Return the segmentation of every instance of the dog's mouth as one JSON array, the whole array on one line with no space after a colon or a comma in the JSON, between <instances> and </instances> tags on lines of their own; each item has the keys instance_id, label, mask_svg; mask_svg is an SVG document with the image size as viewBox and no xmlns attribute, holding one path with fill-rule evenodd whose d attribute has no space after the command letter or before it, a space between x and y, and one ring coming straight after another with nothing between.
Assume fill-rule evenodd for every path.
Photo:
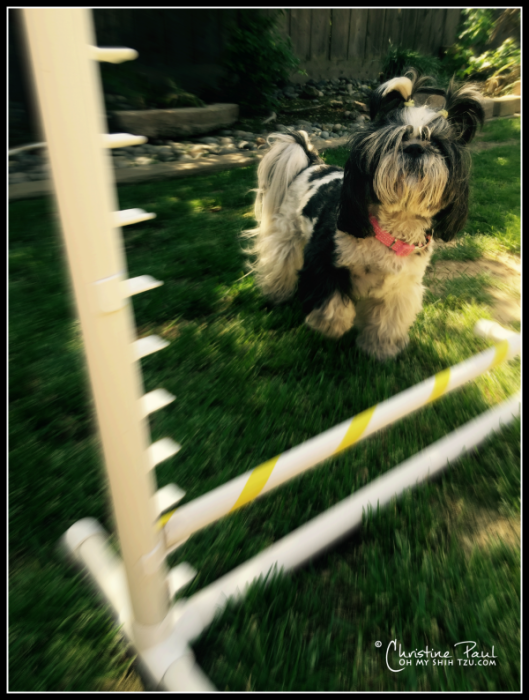
<instances>
[{"instance_id":1,"label":"dog's mouth","mask_svg":"<svg viewBox=\"0 0 529 700\"><path fill-rule=\"evenodd\" d=\"M375 193L381 203L392 206L397 205L422 212L438 209L439 205L443 198L448 178L448 172L446 166L442 160L429 157L424 148L422 153L417 152L407 153L403 150L399 157L395 158L393 154L389 155L382 159L376 171L373 183Z\"/></svg>"}]
</instances>

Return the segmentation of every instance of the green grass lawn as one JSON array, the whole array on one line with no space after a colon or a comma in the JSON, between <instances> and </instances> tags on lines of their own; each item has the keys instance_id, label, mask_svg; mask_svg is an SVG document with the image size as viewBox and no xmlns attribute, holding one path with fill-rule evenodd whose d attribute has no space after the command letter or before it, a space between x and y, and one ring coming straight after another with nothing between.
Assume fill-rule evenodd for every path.
<instances>
[{"instance_id":1,"label":"green grass lawn","mask_svg":"<svg viewBox=\"0 0 529 700\"><path fill-rule=\"evenodd\" d=\"M170 436L184 446L177 456L156 467L159 488L172 481L187 491L186 502L367 408L484 349L488 344L471 333L476 320L491 317L488 275L455 279L426 295L424 308L412 329L410 346L395 360L381 364L355 349L355 329L336 343L306 329L298 301L275 307L263 299L246 273L239 232L251 226L255 167L198 177L118 188L120 209L142 207L158 218L123 229L130 277L146 273L164 281L164 286L133 298L138 337L155 333L171 341L169 348L141 360L146 392L162 386L178 399L150 417L152 440ZM520 689L520 551L517 539L507 536L520 521L520 426L518 420L440 477L381 511L367 514L362 529L307 567L266 587L256 583L242 605L229 607L193 646L199 663L219 690L404 690L511 691ZM10 566L10 691L86 691L126 688L134 674L128 654L104 608L81 577L57 552L57 540L80 517L95 517L110 532L112 521L84 363L82 339L73 304L58 225L51 199L37 199L10 203L9 239L10 487L9 518ZM186 560L200 572L183 594L187 597L409 457L517 391L520 383L520 361L511 361L195 535L169 558L170 565ZM471 209L466 229L453 246L436 253L436 259L475 260L485 254L520 251L520 147L507 143L474 155ZM396 638L406 652L428 648L453 653L456 642L474 640L480 652L495 653L495 665L463 665L461 646L452 666L407 666L401 674L388 671L385 660L386 645ZM488 123L484 135L493 142L519 139L519 118ZM342 164L348 154L342 149L326 153L327 162Z\"/></svg>"}]
</instances>

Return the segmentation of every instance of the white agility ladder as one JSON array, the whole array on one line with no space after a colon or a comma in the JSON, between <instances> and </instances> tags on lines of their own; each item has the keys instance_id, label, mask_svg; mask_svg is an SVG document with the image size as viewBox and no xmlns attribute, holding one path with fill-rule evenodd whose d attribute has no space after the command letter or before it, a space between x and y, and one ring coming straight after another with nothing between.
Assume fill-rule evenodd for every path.
<instances>
[{"instance_id":1,"label":"white agility ladder","mask_svg":"<svg viewBox=\"0 0 529 700\"><path fill-rule=\"evenodd\" d=\"M140 209L118 211L116 191L108 149L145 143L145 136L107 135L98 60L117 63L138 57L134 49L96 47L91 11L84 9L23 9L33 72L83 338L108 477L122 559L109 549L107 533L90 517L75 523L63 536L67 551L83 566L106 599L129 641L135 646L143 675L153 687L173 691L206 691L215 689L196 663L189 644L202 633L230 598L242 598L251 582L276 568L290 571L303 564L359 526L366 508L387 505L391 499L445 469L447 465L519 415L519 396L514 397L457 430L353 494L187 600L172 604L171 597L197 574L186 562L168 571L165 557L195 532L330 457L520 353L520 336L486 321L477 325L476 333L500 342L490 349L419 384L271 460L161 519L160 515L178 503L185 493L173 483L157 491L154 467L180 449L169 437L150 445L147 415L169 404L175 398L161 388L143 396L139 359L169 344L154 335L137 340L130 296L162 285L147 274L129 280L120 228L155 216Z\"/></svg>"}]
</instances>

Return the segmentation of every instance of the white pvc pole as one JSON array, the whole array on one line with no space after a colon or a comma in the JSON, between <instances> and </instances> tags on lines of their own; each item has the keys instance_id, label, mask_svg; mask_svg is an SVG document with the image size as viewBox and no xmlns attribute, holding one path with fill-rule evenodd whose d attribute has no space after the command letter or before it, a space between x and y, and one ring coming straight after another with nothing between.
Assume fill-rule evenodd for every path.
<instances>
[{"instance_id":1,"label":"white pvc pole","mask_svg":"<svg viewBox=\"0 0 529 700\"><path fill-rule=\"evenodd\" d=\"M98 65L94 60L95 39L90 11L79 8L34 8L23 10L33 71L74 291L83 337L118 533L126 572L135 629L135 641L141 645L164 635L169 606L163 543L155 523L158 514L154 504L155 483L148 454L150 439L141 401L142 383L133 345L136 340L132 309L122 283L127 279L127 268L119 230L115 226L118 204L113 184L110 157L103 146L106 129Z\"/></svg>"},{"instance_id":2,"label":"white pvc pole","mask_svg":"<svg viewBox=\"0 0 529 700\"><path fill-rule=\"evenodd\" d=\"M396 496L445 470L449 464L512 421L520 413L520 396L518 395L463 426L393 469L296 530L256 556L190 598L182 609L175 630L180 640L192 641L212 622L217 611L223 608L229 598L239 599L244 595L249 584L260 576L266 576L274 567L287 571L295 569L338 541L361 524L363 514L370 505L374 509L385 506Z\"/></svg>"},{"instance_id":3,"label":"white pvc pole","mask_svg":"<svg viewBox=\"0 0 529 700\"><path fill-rule=\"evenodd\" d=\"M164 526L167 550L173 549L195 532L291 479L351 446L484 373L501 362L517 355L520 350L520 337L512 332L505 340L481 353L414 386L307 441L177 509Z\"/></svg>"}]
</instances>

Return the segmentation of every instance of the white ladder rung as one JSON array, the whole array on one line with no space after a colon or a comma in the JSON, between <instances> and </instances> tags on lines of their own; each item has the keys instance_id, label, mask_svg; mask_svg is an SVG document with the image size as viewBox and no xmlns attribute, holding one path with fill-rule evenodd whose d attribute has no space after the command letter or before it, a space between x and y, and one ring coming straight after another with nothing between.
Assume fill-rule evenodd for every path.
<instances>
[{"instance_id":1,"label":"white ladder rung","mask_svg":"<svg viewBox=\"0 0 529 700\"><path fill-rule=\"evenodd\" d=\"M146 212L141 209L137 208L135 209L131 209L114 212L114 227L121 227L133 224L139 222L154 219L157 214Z\"/></svg>"},{"instance_id":2,"label":"white ladder rung","mask_svg":"<svg viewBox=\"0 0 529 700\"><path fill-rule=\"evenodd\" d=\"M139 55L137 51L133 49L124 47L116 48L104 48L91 46L89 47L90 53L90 58L100 62L107 62L116 64L131 60L135 60Z\"/></svg>"},{"instance_id":3,"label":"white ladder rung","mask_svg":"<svg viewBox=\"0 0 529 700\"><path fill-rule=\"evenodd\" d=\"M142 358L167 347L170 343L155 335L151 335L141 339L134 341L133 346L134 347L135 359L138 360Z\"/></svg>"},{"instance_id":4,"label":"white ladder rung","mask_svg":"<svg viewBox=\"0 0 529 700\"><path fill-rule=\"evenodd\" d=\"M156 279L149 275L144 275L126 280L123 284L123 292L125 296L132 296L158 287L163 285L163 282Z\"/></svg>"},{"instance_id":5,"label":"white ladder rung","mask_svg":"<svg viewBox=\"0 0 529 700\"><path fill-rule=\"evenodd\" d=\"M197 571L192 566L185 562L184 562L170 570L167 579L169 588L170 596L174 596L177 592L190 583L197 575Z\"/></svg>"},{"instance_id":6,"label":"white ladder rung","mask_svg":"<svg viewBox=\"0 0 529 700\"><path fill-rule=\"evenodd\" d=\"M164 407L176 399L176 397L163 389L157 389L144 395L141 399L141 408L143 417L144 417Z\"/></svg>"},{"instance_id":7,"label":"white ladder rung","mask_svg":"<svg viewBox=\"0 0 529 700\"><path fill-rule=\"evenodd\" d=\"M149 466L151 470L158 464L167 459L175 455L182 447L170 438L164 438L152 444L148 449Z\"/></svg>"},{"instance_id":8,"label":"white ladder rung","mask_svg":"<svg viewBox=\"0 0 529 700\"><path fill-rule=\"evenodd\" d=\"M174 484L170 484L158 490L154 495L155 505L157 514L159 515L172 507L185 497L185 492Z\"/></svg>"},{"instance_id":9,"label":"white ladder rung","mask_svg":"<svg viewBox=\"0 0 529 700\"><path fill-rule=\"evenodd\" d=\"M104 134L102 135L104 147L110 149L131 146L144 144L148 141L147 137L143 136L122 133L120 134Z\"/></svg>"}]
</instances>

